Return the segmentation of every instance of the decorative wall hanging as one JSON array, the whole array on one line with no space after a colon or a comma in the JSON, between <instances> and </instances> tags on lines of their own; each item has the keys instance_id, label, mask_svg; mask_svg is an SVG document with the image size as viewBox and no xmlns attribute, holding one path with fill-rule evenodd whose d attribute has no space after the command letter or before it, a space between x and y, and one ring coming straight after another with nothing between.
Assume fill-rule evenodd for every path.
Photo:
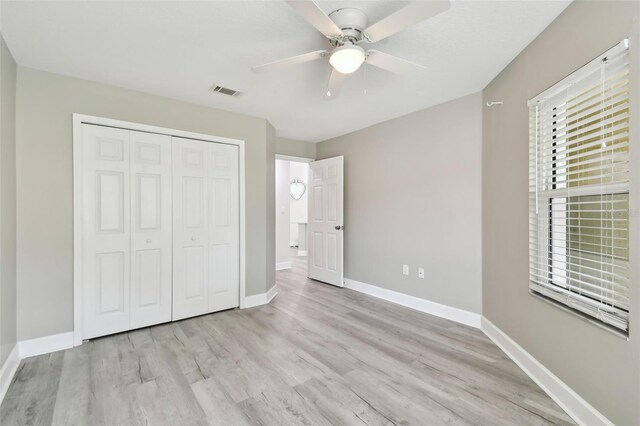
<instances>
[{"instance_id":1,"label":"decorative wall hanging","mask_svg":"<svg viewBox=\"0 0 640 426\"><path fill-rule=\"evenodd\" d=\"M298 178L294 178L290 183L290 193L291 197L295 200L300 200L306 190L306 185Z\"/></svg>"}]
</instances>

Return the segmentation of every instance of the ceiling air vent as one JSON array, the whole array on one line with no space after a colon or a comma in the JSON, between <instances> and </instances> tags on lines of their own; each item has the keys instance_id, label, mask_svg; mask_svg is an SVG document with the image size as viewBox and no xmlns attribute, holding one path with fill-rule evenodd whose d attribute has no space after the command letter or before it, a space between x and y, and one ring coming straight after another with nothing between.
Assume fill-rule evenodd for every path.
<instances>
[{"instance_id":1,"label":"ceiling air vent","mask_svg":"<svg viewBox=\"0 0 640 426\"><path fill-rule=\"evenodd\" d=\"M227 88L222 86L217 85L213 85L209 90L210 92L217 93L233 97L241 96L242 92Z\"/></svg>"}]
</instances>

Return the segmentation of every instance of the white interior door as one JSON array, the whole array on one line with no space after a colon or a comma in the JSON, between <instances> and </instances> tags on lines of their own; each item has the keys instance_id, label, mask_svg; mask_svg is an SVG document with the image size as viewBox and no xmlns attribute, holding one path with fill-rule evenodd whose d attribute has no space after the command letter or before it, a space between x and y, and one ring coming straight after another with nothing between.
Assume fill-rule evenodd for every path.
<instances>
[{"instance_id":1,"label":"white interior door","mask_svg":"<svg viewBox=\"0 0 640 426\"><path fill-rule=\"evenodd\" d=\"M131 264L130 329L171 321L172 285L172 232L171 137L152 133L130 131L131 184Z\"/></svg>"},{"instance_id":2,"label":"white interior door","mask_svg":"<svg viewBox=\"0 0 640 426\"><path fill-rule=\"evenodd\" d=\"M173 137L172 141L173 159L173 180L174 184L173 205L174 232L173 243L174 264L173 269L173 320L204 314L208 312L208 234L209 222L207 218L208 202L207 144L203 142Z\"/></svg>"},{"instance_id":3,"label":"white interior door","mask_svg":"<svg viewBox=\"0 0 640 426\"><path fill-rule=\"evenodd\" d=\"M212 143L205 143L208 147L208 156L209 166L208 170L209 182L208 190L210 211L208 216L209 222L209 311L213 312L239 306L239 151L237 146Z\"/></svg>"},{"instance_id":4,"label":"white interior door","mask_svg":"<svg viewBox=\"0 0 640 426\"><path fill-rule=\"evenodd\" d=\"M310 162L308 209L308 274L310 278L338 286L343 287L343 164L343 156Z\"/></svg>"},{"instance_id":5,"label":"white interior door","mask_svg":"<svg viewBox=\"0 0 640 426\"><path fill-rule=\"evenodd\" d=\"M83 204L83 247L82 251L83 273L83 339L119 332L129 329L130 265L130 190L129 131L115 128L90 125L82 125L83 151L83 177L82 182Z\"/></svg>"}]
</instances>

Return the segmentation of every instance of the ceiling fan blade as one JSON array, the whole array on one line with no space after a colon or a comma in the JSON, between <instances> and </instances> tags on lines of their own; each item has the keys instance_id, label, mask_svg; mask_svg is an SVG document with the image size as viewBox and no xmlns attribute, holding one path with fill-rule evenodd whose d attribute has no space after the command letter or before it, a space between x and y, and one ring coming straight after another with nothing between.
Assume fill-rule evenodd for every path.
<instances>
[{"instance_id":1,"label":"ceiling fan blade","mask_svg":"<svg viewBox=\"0 0 640 426\"><path fill-rule=\"evenodd\" d=\"M364 30L364 40L371 42L376 42L381 40L405 29L417 23L432 17L445 11L450 8L450 0L438 0L428 1L424 0L422 1L415 1L370 26Z\"/></svg>"},{"instance_id":2,"label":"ceiling fan blade","mask_svg":"<svg viewBox=\"0 0 640 426\"><path fill-rule=\"evenodd\" d=\"M316 5L313 0L284 0L312 25L328 38L334 38L341 37L343 34L339 27L327 16L328 15Z\"/></svg>"},{"instance_id":3,"label":"ceiling fan blade","mask_svg":"<svg viewBox=\"0 0 640 426\"><path fill-rule=\"evenodd\" d=\"M325 99L332 99L338 97L344 80L345 75L332 68L330 76L327 90L325 93Z\"/></svg>"},{"instance_id":4,"label":"ceiling fan blade","mask_svg":"<svg viewBox=\"0 0 640 426\"><path fill-rule=\"evenodd\" d=\"M276 70L284 67L299 64L316 60L320 59L326 56L328 52L325 50L320 50L311 52L280 60L256 66L252 67L252 71L259 73L264 72Z\"/></svg>"},{"instance_id":5,"label":"ceiling fan blade","mask_svg":"<svg viewBox=\"0 0 640 426\"><path fill-rule=\"evenodd\" d=\"M366 63L373 66L398 74L415 78L426 77L428 68L401 58L375 50L367 51Z\"/></svg>"}]
</instances>

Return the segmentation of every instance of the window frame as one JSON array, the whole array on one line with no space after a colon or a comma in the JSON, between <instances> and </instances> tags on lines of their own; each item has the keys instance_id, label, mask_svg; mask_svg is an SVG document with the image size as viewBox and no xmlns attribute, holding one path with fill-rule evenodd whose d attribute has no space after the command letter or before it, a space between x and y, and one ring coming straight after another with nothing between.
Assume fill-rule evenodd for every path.
<instances>
[{"instance_id":1,"label":"window frame","mask_svg":"<svg viewBox=\"0 0 640 426\"><path fill-rule=\"evenodd\" d=\"M616 327L584 309L577 308L571 304L570 296L566 302L561 302L557 298L548 296L548 292L553 292L552 287L557 287L559 293L575 293L583 298L591 298L595 304L605 305L601 299L592 298L571 288L568 276L570 271L564 270L567 277L564 284L557 278L562 276L555 270L554 263L558 262L555 257L557 247L553 244L561 239L552 231L559 225L554 223L554 201L564 197L565 202L557 204L564 207L565 215L559 219L564 222L564 227L569 228L570 198L590 196L614 197L621 194L627 195L628 215L627 228L629 275L629 300L628 307L612 304L614 308L629 314L632 308L631 292L632 278L635 274L632 270L632 245L631 241L633 237L632 226L632 204L633 195L632 186L633 174L630 169L629 181L622 183L601 184L599 188L591 186L583 187L577 186L573 187L559 188L556 175L557 163L567 158L558 156L555 141L552 145L551 157L546 164L551 164L552 176L550 189L541 190L538 180L538 170L535 171L535 191L536 215L542 214L542 209L547 210L546 230L546 251L548 269L547 273L548 277L546 286L540 282L533 282L531 270L542 266L540 254L540 240L534 243L536 248L532 250L532 230L536 230L540 234L539 223L534 226L529 221L529 293L536 297L549 302L566 311L576 314L590 322L624 337L628 338L631 325L631 315L629 315L626 330ZM594 62L603 60L608 53L621 46L629 51L630 63L629 80L630 84L629 103L629 110L634 111L637 104L637 91L633 88L638 86L633 80L637 79L638 70L632 65L633 55L629 45L629 40L625 39L595 59L529 101L529 108L546 98L553 96L548 94L572 80L579 81L581 77L592 72ZM631 168L632 141L637 142L632 131L634 120L629 112L629 130L628 134L629 142L629 163ZM536 107L535 118L536 145L535 150L536 169L538 166L539 149L537 145L538 135L538 111ZM565 257L564 264L566 269L567 246L559 254ZM554 105L552 118L556 117L555 110L559 107ZM567 151L569 145L565 142L562 148ZM532 125L530 114L529 119L530 130ZM567 179L569 173L565 173L563 177ZM530 202L533 195L530 188ZM530 166L532 152L530 147ZM553 134L552 139L556 139L557 135ZM565 246L569 239L564 239ZM604 186L607 192L601 191ZM566 228L564 235L569 234ZM538 291L531 287L539 287ZM554 127L552 133L558 130ZM553 120L552 125L558 123ZM545 205L539 205L542 201ZM600 308L594 308L597 312Z\"/></svg>"}]
</instances>

